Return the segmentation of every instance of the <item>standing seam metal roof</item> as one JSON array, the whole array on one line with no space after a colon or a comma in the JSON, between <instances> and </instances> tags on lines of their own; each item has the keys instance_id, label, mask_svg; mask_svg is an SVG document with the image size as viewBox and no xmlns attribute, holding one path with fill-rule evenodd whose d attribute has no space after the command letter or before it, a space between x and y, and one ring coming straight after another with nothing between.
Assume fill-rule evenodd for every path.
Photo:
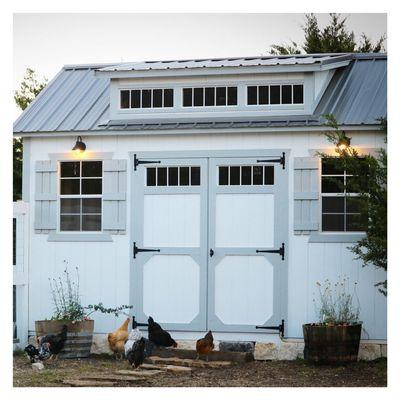
<instances>
[{"instance_id":1,"label":"standing seam metal roof","mask_svg":"<svg viewBox=\"0 0 400 400\"><path fill-rule=\"evenodd\" d=\"M137 130L202 129L231 127L235 128L250 127L315 126L324 125L323 114L334 114L340 125L377 125L379 118L386 117L387 97L387 64L386 55L369 55L348 55L354 58L348 66L337 69L313 115L247 118L226 120L216 118L205 120L201 118L178 120L172 116L169 120L156 120L143 123L138 119L115 121L109 121L109 93L110 79L95 76L96 69L113 68L118 64L96 65L80 65L64 67L14 123L14 133L55 132L113 130ZM291 57L286 58L306 59L311 56ZM311 58L317 58L314 54Z\"/></svg>"}]
</instances>

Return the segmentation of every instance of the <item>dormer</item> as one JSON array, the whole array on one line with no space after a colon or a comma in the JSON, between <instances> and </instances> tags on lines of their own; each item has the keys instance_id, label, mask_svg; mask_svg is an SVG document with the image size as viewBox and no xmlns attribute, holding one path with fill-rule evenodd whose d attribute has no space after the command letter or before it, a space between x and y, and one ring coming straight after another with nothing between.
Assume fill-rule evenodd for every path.
<instances>
[{"instance_id":1,"label":"dormer","mask_svg":"<svg viewBox=\"0 0 400 400\"><path fill-rule=\"evenodd\" d=\"M159 120L227 118L239 117L271 117L312 115L320 99L332 78L336 69L347 66L351 60L351 54L324 54L320 55L275 56L251 58L243 58L125 63L96 70L96 76L110 78L110 120Z\"/></svg>"}]
</instances>

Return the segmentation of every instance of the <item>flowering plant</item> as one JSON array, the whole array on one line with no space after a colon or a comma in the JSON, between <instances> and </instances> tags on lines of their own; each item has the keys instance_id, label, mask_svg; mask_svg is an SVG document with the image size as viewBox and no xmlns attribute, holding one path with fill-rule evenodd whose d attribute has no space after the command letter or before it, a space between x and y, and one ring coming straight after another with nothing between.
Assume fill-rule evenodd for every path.
<instances>
[{"instance_id":1,"label":"flowering plant","mask_svg":"<svg viewBox=\"0 0 400 400\"><path fill-rule=\"evenodd\" d=\"M76 274L76 281L73 281L68 270L68 263L65 261L66 266L63 272L64 278L61 277L49 279L54 309L52 320L68 320L74 322L88 320L90 315L97 311L102 313L113 314L118 317L120 312L121 313L125 314L124 310L132 308L134 306L124 305L114 308L106 308L101 302L93 305L83 306L81 303L79 291L79 272L77 267L75 268Z\"/></svg>"},{"instance_id":2,"label":"flowering plant","mask_svg":"<svg viewBox=\"0 0 400 400\"><path fill-rule=\"evenodd\" d=\"M313 299L319 321L319 324L328 325L352 325L360 323L359 319L360 309L359 302L356 291L356 281L353 285L352 293L350 293L350 283L348 278L345 277L332 285L328 279L321 283L317 282L319 293L319 301L318 303ZM355 300L358 305L353 305Z\"/></svg>"}]
</instances>

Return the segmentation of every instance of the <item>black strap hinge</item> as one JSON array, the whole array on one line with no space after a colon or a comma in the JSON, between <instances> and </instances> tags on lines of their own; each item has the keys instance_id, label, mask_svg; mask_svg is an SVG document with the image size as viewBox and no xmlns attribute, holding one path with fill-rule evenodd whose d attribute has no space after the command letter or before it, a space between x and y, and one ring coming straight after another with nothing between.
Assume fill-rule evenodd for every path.
<instances>
[{"instance_id":1,"label":"black strap hinge","mask_svg":"<svg viewBox=\"0 0 400 400\"><path fill-rule=\"evenodd\" d=\"M285 322L283 318L281 321L281 324L277 326L256 326L256 329L276 330L278 331L281 338L283 338L285 333Z\"/></svg>"},{"instance_id":2,"label":"black strap hinge","mask_svg":"<svg viewBox=\"0 0 400 400\"><path fill-rule=\"evenodd\" d=\"M159 160L139 160L136 155L135 153L134 156L134 171L136 171L138 166L141 164L155 164L155 163L159 164L162 162Z\"/></svg>"},{"instance_id":3,"label":"black strap hinge","mask_svg":"<svg viewBox=\"0 0 400 400\"><path fill-rule=\"evenodd\" d=\"M286 160L285 156L285 152L282 152L282 156L278 158L274 159L263 159L257 160L257 163L279 163L282 165L282 169L285 169Z\"/></svg>"},{"instance_id":4,"label":"black strap hinge","mask_svg":"<svg viewBox=\"0 0 400 400\"><path fill-rule=\"evenodd\" d=\"M160 249L141 248L139 248L136 246L136 242L134 242L133 247L133 258L135 259L137 254L141 252L160 252Z\"/></svg>"},{"instance_id":5,"label":"black strap hinge","mask_svg":"<svg viewBox=\"0 0 400 400\"><path fill-rule=\"evenodd\" d=\"M282 243L281 247L279 249L271 250L256 250L256 253L275 253L280 255L283 261L285 258L285 243Z\"/></svg>"}]
</instances>

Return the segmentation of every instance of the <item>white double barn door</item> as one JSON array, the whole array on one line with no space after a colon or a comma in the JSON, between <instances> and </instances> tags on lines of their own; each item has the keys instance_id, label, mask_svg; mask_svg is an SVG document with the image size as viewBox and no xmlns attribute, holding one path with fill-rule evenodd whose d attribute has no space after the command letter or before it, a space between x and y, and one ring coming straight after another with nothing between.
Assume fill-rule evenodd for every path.
<instances>
[{"instance_id":1,"label":"white double barn door","mask_svg":"<svg viewBox=\"0 0 400 400\"><path fill-rule=\"evenodd\" d=\"M137 321L144 322L150 315L168 329L179 330L201 330L253 332L257 325L277 325L286 317L287 255L283 256L284 243L287 251L287 172L280 164L266 161L274 159L276 152L264 152L257 157L205 158L143 158L133 173L133 202L132 209L133 225L132 300Z\"/></svg>"}]
</instances>

